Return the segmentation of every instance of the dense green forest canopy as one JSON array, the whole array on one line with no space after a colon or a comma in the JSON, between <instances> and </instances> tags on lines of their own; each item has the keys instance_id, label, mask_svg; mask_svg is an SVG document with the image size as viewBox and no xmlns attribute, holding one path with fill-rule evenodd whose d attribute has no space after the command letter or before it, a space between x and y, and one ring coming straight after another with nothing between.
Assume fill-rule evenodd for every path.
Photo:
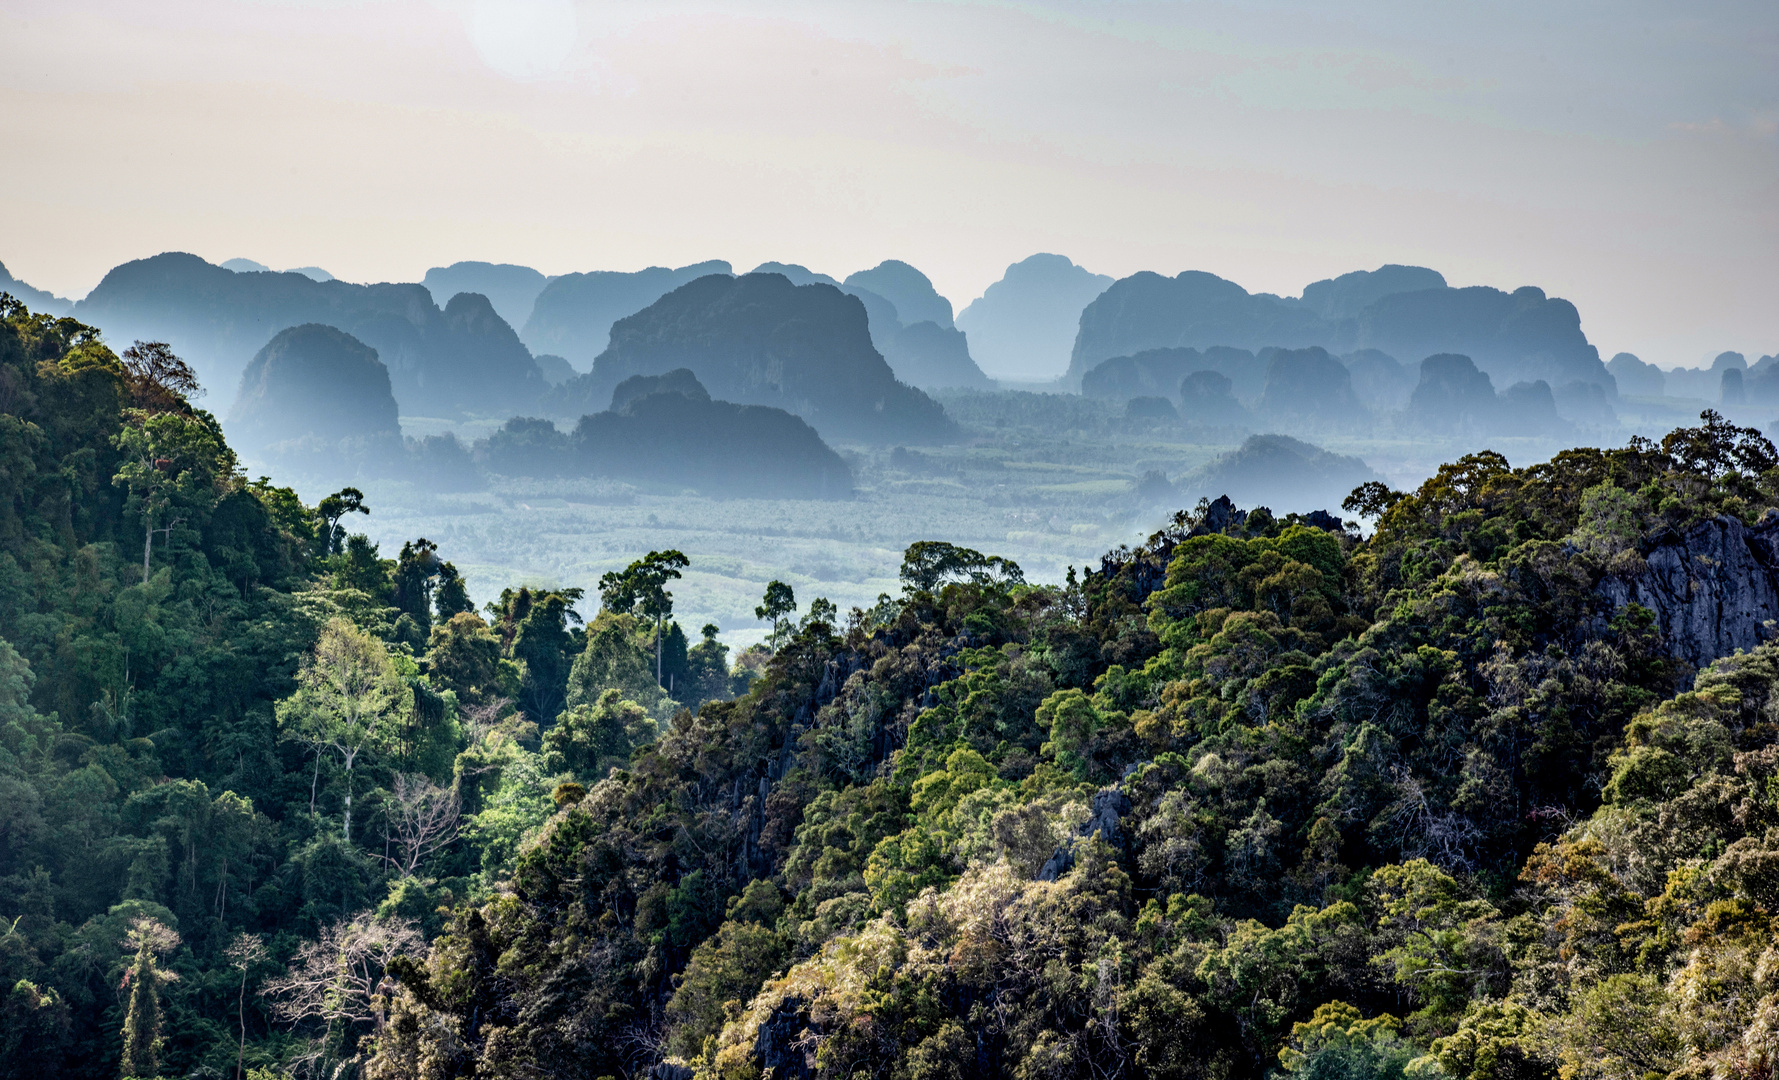
<instances>
[{"instance_id":1,"label":"dense green forest canopy","mask_svg":"<svg viewBox=\"0 0 1779 1080\"><path fill-rule=\"evenodd\" d=\"M601 610L584 623L579 590L510 590L477 613L445 551L418 537L388 559L350 525L366 500L348 488L312 508L267 478L249 479L163 349L115 355L92 329L3 302L0 335L0 1075L338 1077L1231 1077L1770 1077L1779 1038L1773 915L1779 900L1779 646L1763 644L1696 669L1676 658L1655 611L1614 601L1610 583L1639 580L1665 543L1715 522L1767 529L1779 504L1779 453L1756 432L1717 419L1615 450L1575 449L1526 469L1484 452L1447 465L1413 493L1368 483L1346 508L1376 523L1370 538L1326 514L1287 517L1210 502L1060 585L1033 584L1008 560L935 540L908 549L901 594L844 614L781 587L761 600L777 646L731 659L709 625L695 644L670 616L681 552L655 552L604 583Z\"/></svg>"}]
</instances>

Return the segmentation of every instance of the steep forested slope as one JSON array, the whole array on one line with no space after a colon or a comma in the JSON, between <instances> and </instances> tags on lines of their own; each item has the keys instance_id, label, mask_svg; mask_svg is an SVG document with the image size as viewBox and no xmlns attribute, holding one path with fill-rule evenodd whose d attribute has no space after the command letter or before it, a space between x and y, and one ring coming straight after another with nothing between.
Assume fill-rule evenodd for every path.
<instances>
[{"instance_id":1,"label":"steep forested slope","mask_svg":"<svg viewBox=\"0 0 1779 1080\"><path fill-rule=\"evenodd\" d=\"M578 591L506 593L480 618L434 546L417 539L388 561L347 527L363 498L348 489L309 509L270 482L251 483L151 349L118 358L82 326L7 309L0 339L5 500L0 501L0 917L0 1069L8 1075L199 1075L423 1077L1206 1076L1709 1077L1769 1076L1775 1060L1779 645L1763 642L1778 562L1779 453L1757 433L1718 420L1616 450L1575 450L1522 470L1487 452L1449 464L1412 494L1364 484L1346 508L1377 523L1369 540L1326 514L1286 517L1209 502L1061 586L1031 585L1011 562L936 541L907 549L901 595L846 614L768 590L776 650L730 667L712 628L696 646L669 619L680 552L657 552L601 582L602 613L577 626ZM1687 614L1715 595L1727 630Z\"/></svg>"}]
</instances>

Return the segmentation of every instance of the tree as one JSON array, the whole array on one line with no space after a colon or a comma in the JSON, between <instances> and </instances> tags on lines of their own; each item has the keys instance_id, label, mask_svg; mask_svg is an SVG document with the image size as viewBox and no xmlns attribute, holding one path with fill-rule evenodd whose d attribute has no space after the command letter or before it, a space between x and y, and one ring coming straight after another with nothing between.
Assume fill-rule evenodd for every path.
<instances>
[{"instance_id":1,"label":"tree","mask_svg":"<svg viewBox=\"0 0 1779 1080\"><path fill-rule=\"evenodd\" d=\"M236 935L225 951L225 956L232 967L240 971L241 977L237 1006L239 1035L238 1039L237 1080L241 1080L243 1074L245 1042L245 1020L244 1005L246 985L253 970L267 961L269 955L261 939L256 935L242 932Z\"/></svg>"},{"instance_id":2,"label":"tree","mask_svg":"<svg viewBox=\"0 0 1779 1080\"><path fill-rule=\"evenodd\" d=\"M756 619L772 622L773 628L771 638L775 646L781 638L789 616L795 613L797 606L792 586L775 579L768 583L761 604L754 609Z\"/></svg>"},{"instance_id":3,"label":"tree","mask_svg":"<svg viewBox=\"0 0 1779 1080\"><path fill-rule=\"evenodd\" d=\"M404 544L399 554L394 574L395 606L413 619L423 633L430 632L432 598L441 576L441 562L438 557L436 545L423 537Z\"/></svg>"},{"instance_id":4,"label":"tree","mask_svg":"<svg viewBox=\"0 0 1779 1080\"><path fill-rule=\"evenodd\" d=\"M424 954L425 940L411 919L379 916L366 911L324 927L317 940L299 944L287 973L269 980L260 993L271 1000L274 1017L289 1023L322 1020L332 1036L338 1027L375 1022L381 1028L382 1011L379 987L391 962L398 956Z\"/></svg>"},{"instance_id":5,"label":"tree","mask_svg":"<svg viewBox=\"0 0 1779 1080\"><path fill-rule=\"evenodd\" d=\"M412 692L397 671L382 643L337 616L325 625L310 656L304 660L298 675L296 692L277 706L279 725L289 736L308 743L317 750L316 779L312 779L311 810L321 751L330 749L337 755L344 771L345 790L341 836L351 841L353 804L352 775L359 756L366 748L389 741L394 721L411 705Z\"/></svg>"},{"instance_id":6,"label":"tree","mask_svg":"<svg viewBox=\"0 0 1779 1080\"><path fill-rule=\"evenodd\" d=\"M359 489L347 487L323 498L316 508L316 516L321 524L321 538L324 554L339 554L346 537L346 530L340 523L341 519L352 513L371 514L369 508L364 505L364 495Z\"/></svg>"},{"instance_id":7,"label":"tree","mask_svg":"<svg viewBox=\"0 0 1779 1080\"><path fill-rule=\"evenodd\" d=\"M650 551L643 559L632 563L623 572L609 572L601 577L599 585L605 607L616 613L628 613L635 611L653 620L655 628L657 671L656 682L661 683L661 631L664 620L671 615L673 608L672 594L666 588L669 581L679 579L682 571L689 566L689 559L678 550Z\"/></svg>"},{"instance_id":8,"label":"tree","mask_svg":"<svg viewBox=\"0 0 1779 1080\"><path fill-rule=\"evenodd\" d=\"M172 530L187 521L190 512L209 488L213 499L216 480L233 474L234 460L213 420L205 416L128 410L126 423L112 441L125 458L112 481L129 492L129 509L141 514L144 526L143 583L151 576L152 537L158 532L171 539Z\"/></svg>"},{"instance_id":9,"label":"tree","mask_svg":"<svg viewBox=\"0 0 1779 1080\"><path fill-rule=\"evenodd\" d=\"M997 556L988 556L975 550L940 541L919 541L906 548L900 573L905 589L910 592L934 592L947 581L969 581L977 585L1011 585L1023 583L1023 572L1016 562Z\"/></svg>"},{"instance_id":10,"label":"tree","mask_svg":"<svg viewBox=\"0 0 1779 1080\"><path fill-rule=\"evenodd\" d=\"M1404 493L1393 490L1380 481L1367 481L1354 489L1341 503L1342 510L1368 518L1379 519L1405 497Z\"/></svg>"},{"instance_id":11,"label":"tree","mask_svg":"<svg viewBox=\"0 0 1779 1080\"><path fill-rule=\"evenodd\" d=\"M188 413L192 410L185 399L201 396L203 392L195 372L188 363L174 354L170 346L163 342L143 342L139 340L120 354L126 383L137 406L149 412L177 411Z\"/></svg>"},{"instance_id":12,"label":"tree","mask_svg":"<svg viewBox=\"0 0 1779 1080\"><path fill-rule=\"evenodd\" d=\"M382 858L394 868L402 880L414 876L419 864L428 856L449 844L456 838L460 819L461 800L457 788L440 786L424 775L397 772L394 777L389 795L384 804L386 851ZM392 847L395 854L386 853Z\"/></svg>"},{"instance_id":13,"label":"tree","mask_svg":"<svg viewBox=\"0 0 1779 1080\"><path fill-rule=\"evenodd\" d=\"M435 608L438 621L443 622L451 619L458 614L473 613L475 609L459 572L452 562L446 561L439 564L437 588L433 595Z\"/></svg>"},{"instance_id":14,"label":"tree","mask_svg":"<svg viewBox=\"0 0 1779 1080\"><path fill-rule=\"evenodd\" d=\"M122 1031L123 1047L120 1069L122 1077L153 1077L159 1075L162 1014L160 1000L160 985L177 980L176 973L158 970L156 956L168 952L179 945L179 935L153 917L140 916L132 920L125 940L135 951L135 958L125 972L123 986L131 991Z\"/></svg>"}]
</instances>

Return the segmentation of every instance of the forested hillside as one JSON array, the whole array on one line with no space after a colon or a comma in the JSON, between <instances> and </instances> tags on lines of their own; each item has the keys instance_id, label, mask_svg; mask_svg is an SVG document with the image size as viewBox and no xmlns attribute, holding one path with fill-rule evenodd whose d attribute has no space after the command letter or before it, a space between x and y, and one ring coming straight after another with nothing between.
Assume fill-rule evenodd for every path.
<instances>
[{"instance_id":1,"label":"forested hillside","mask_svg":"<svg viewBox=\"0 0 1779 1080\"><path fill-rule=\"evenodd\" d=\"M1369 539L1327 514L1286 517L1209 502L1061 585L1031 584L1011 562L934 539L906 550L900 594L845 614L768 588L774 650L729 661L713 634L694 646L670 617L680 552L655 552L600 582L599 614L579 623L580 592L511 592L474 614L447 553L418 538L387 560L351 528L363 497L349 488L310 508L289 491L242 475L176 357L149 344L116 355L86 327L7 306L0 334L0 917L0 1067L7 1076L722 1077L1214 1077L1621 1078L1771 1076L1779 1037L1773 916L1779 897L1779 646L1763 643L1695 670L1684 618L1628 602L1699 535L1748 536L1743 562L1690 560L1700 595L1767 595L1722 574L1769 575L1779 455L1759 433L1717 419L1615 450L1577 449L1523 470L1488 452L1447 465L1412 494L1366 483L1345 508L1376 525ZM1772 611L1722 606L1753 642Z\"/></svg>"}]
</instances>

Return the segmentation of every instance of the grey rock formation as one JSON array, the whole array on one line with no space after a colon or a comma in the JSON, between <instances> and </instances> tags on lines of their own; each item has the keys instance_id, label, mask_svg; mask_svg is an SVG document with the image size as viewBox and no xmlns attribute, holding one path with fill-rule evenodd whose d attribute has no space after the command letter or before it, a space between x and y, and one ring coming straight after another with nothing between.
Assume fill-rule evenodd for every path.
<instances>
[{"instance_id":1,"label":"grey rock formation","mask_svg":"<svg viewBox=\"0 0 1779 1080\"><path fill-rule=\"evenodd\" d=\"M1416 372L1385 353L1372 348L1343 355L1341 359L1351 374L1353 390L1362 402L1376 412L1394 412L1404 409L1416 384Z\"/></svg>"},{"instance_id":2,"label":"grey rock formation","mask_svg":"<svg viewBox=\"0 0 1779 1080\"><path fill-rule=\"evenodd\" d=\"M248 359L281 330L312 322L337 327L375 350L388 371L394 393L405 414L425 416L488 415L534 407L546 386L534 360L484 297L461 293L441 309L418 283L362 285L338 281L319 282L301 273L234 272L186 253L165 253L115 267L75 309L77 318L103 328L111 341L154 340L170 342L212 390L237 384Z\"/></svg>"},{"instance_id":3,"label":"grey rock formation","mask_svg":"<svg viewBox=\"0 0 1779 1080\"><path fill-rule=\"evenodd\" d=\"M1072 868L1075 860L1075 848L1080 844L1097 837L1113 848L1120 849L1124 847L1125 839L1121 829L1121 819L1133 809L1129 797L1117 786L1100 789L1093 797L1089 818L1070 840L1059 846L1038 872L1037 881L1055 881Z\"/></svg>"},{"instance_id":4,"label":"grey rock formation","mask_svg":"<svg viewBox=\"0 0 1779 1080\"><path fill-rule=\"evenodd\" d=\"M546 406L553 416L579 416L604 406L619 383L633 375L657 375L687 367L717 400L782 408L802 417L829 438L865 442L933 443L955 437L956 429L939 405L919 390L897 381L890 366L872 344L863 302L825 284L797 286L779 274L751 274L736 278L712 274L685 285L611 327L611 346L595 360L592 372L554 388Z\"/></svg>"},{"instance_id":5,"label":"grey rock formation","mask_svg":"<svg viewBox=\"0 0 1779 1080\"><path fill-rule=\"evenodd\" d=\"M1748 650L1775 636L1775 620L1779 620L1779 513L1772 512L1752 529L1728 515L1698 523L1683 534L1665 529L1645 539L1646 569L1634 578L1606 577L1596 588L1615 611L1632 602L1653 611L1670 653L1698 667L1739 650Z\"/></svg>"},{"instance_id":6,"label":"grey rock formation","mask_svg":"<svg viewBox=\"0 0 1779 1080\"><path fill-rule=\"evenodd\" d=\"M345 439L399 441L401 435L389 374L374 348L335 328L317 324L307 324L280 331L253 359L244 372L227 424L229 439L247 451L303 438L328 447Z\"/></svg>"},{"instance_id":7,"label":"grey rock formation","mask_svg":"<svg viewBox=\"0 0 1779 1080\"><path fill-rule=\"evenodd\" d=\"M519 335L531 350L562 356L583 370L607 347L614 322L644 309L673 290L700 277L715 274L729 275L733 269L727 261L714 260L676 268L652 267L636 272L600 271L568 274L552 279L537 296Z\"/></svg>"},{"instance_id":8,"label":"grey rock formation","mask_svg":"<svg viewBox=\"0 0 1779 1080\"><path fill-rule=\"evenodd\" d=\"M902 322L909 325L930 321L948 329L953 328L953 311L951 303L937 292L925 274L909 264L896 260L887 260L874 268L849 275L844 282L845 286L869 290L889 300L895 307Z\"/></svg>"},{"instance_id":9,"label":"grey rock formation","mask_svg":"<svg viewBox=\"0 0 1779 1080\"><path fill-rule=\"evenodd\" d=\"M530 316L535 300L550 280L533 268L511 264L497 264L475 261L461 261L446 267L432 267L426 273L422 281L440 307L444 307L457 293L477 293L487 297L496 312L512 327L523 327Z\"/></svg>"},{"instance_id":10,"label":"grey rock formation","mask_svg":"<svg viewBox=\"0 0 1779 1080\"><path fill-rule=\"evenodd\" d=\"M972 353L985 372L995 378L1028 381L1053 379L1066 373L1082 310L1114 282L1110 276L1090 272L1062 255L1039 253L1008 267L1002 277L955 317L958 327L970 335Z\"/></svg>"},{"instance_id":11,"label":"grey rock formation","mask_svg":"<svg viewBox=\"0 0 1779 1080\"><path fill-rule=\"evenodd\" d=\"M1614 355L1607 365L1608 371L1614 375L1621 395L1649 396L1662 396L1666 392L1664 371L1652 364L1648 364L1633 354L1625 351Z\"/></svg>"},{"instance_id":12,"label":"grey rock formation","mask_svg":"<svg viewBox=\"0 0 1779 1080\"><path fill-rule=\"evenodd\" d=\"M1447 282L1439 272L1427 268L1394 264L1387 264L1374 271L1357 271L1313 283L1304 288L1300 301L1326 319L1337 320L1356 317L1362 310L1383 297L1398 293L1447 288Z\"/></svg>"},{"instance_id":13,"label":"grey rock formation","mask_svg":"<svg viewBox=\"0 0 1779 1080\"><path fill-rule=\"evenodd\" d=\"M1354 392L1350 372L1322 347L1296 350L1266 350L1266 377L1256 411L1272 423L1293 428L1350 429L1367 424L1371 417Z\"/></svg>"}]
</instances>

